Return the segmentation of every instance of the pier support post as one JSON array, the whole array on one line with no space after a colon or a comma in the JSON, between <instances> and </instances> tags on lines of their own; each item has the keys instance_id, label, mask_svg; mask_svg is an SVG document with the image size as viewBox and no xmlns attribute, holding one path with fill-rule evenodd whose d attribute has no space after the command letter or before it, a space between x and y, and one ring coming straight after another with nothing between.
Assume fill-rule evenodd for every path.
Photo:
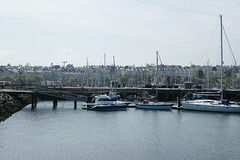
<instances>
[{"instance_id":1,"label":"pier support post","mask_svg":"<svg viewBox=\"0 0 240 160\"><path fill-rule=\"evenodd\" d=\"M37 96L34 92L34 94L32 94L32 109L35 109L37 105Z\"/></svg>"},{"instance_id":2,"label":"pier support post","mask_svg":"<svg viewBox=\"0 0 240 160\"><path fill-rule=\"evenodd\" d=\"M74 100L74 109L77 109L77 100Z\"/></svg>"},{"instance_id":3,"label":"pier support post","mask_svg":"<svg viewBox=\"0 0 240 160\"><path fill-rule=\"evenodd\" d=\"M53 100L53 109L56 109L57 105L57 100Z\"/></svg>"},{"instance_id":4,"label":"pier support post","mask_svg":"<svg viewBox=\"0 0 240 160\"><path fill-rule=\"evenodd\" d=\"M36 108L37 104L37 95L36 93L34 97L35 101L34 99L35 106Z\"/></svg>"},{"instance_id":5,"label":"pier support post","mask_svg":"<svg viewBox=\"0 0 240 160\"><path fill-rule=\"evenodd\" d=\"M177 98L178 108L181 107L181 102L180 104L181 100L181 91L179 87L178 89L178 93L177 96L178 94Z\"/></svg>"}]
</instances>

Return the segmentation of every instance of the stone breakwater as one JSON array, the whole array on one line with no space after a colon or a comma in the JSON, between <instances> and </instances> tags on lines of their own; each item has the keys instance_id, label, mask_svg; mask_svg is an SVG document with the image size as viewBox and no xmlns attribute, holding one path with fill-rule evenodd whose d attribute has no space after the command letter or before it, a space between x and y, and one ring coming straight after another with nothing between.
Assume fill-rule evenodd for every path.
<instances>
[{"instance_id":1,"label":"stone breakwater","mask_svg":"<svg viewBox=\"0 0 240 160\"><path fill-rule=\"evenodd\" d=\"M8 94L2 93L4 94L0 94L0 122L1 122L12 116L15 113L19 111L27 105L30 104L31 98L31 96L27 95L20 94L12 96L11 96Z\"/></svg>"}]
</instances>

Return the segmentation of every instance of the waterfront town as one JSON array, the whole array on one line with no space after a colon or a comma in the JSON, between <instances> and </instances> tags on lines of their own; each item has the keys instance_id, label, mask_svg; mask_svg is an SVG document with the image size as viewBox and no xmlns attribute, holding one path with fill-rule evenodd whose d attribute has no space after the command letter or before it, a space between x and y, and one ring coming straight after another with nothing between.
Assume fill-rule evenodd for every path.
<instances>
[{"instance_id":1,"label":"waterfront town","mask_svg":"<svg viewBox=\"0 0 240 160\"><path fill-rule=\"evenodd\" d=\"M0 45L0 160L137 160L240 160L240 30L240 0L195 0L120 0L116 1L106 0L0 0L0 7Z\"/></svg>"},{"instance_id":2,"label":"waterfront town","mask_svg":"<svg viewBox=\"0 0 240 160\"><path fill-rule=\"evenodd\" d=\"M136 87L140 88L145 87L149 88L154 86L156 83L156 65L152 64L146 64L146 66L142 66L128 65L124 66L112 65L88 65L80 67L76 67L72 64L67 64L65 61L62 65L56 64L50 64L50 66L33 66L29 64L16 66L10 64L0 66L0 72L1 84L2 86L6 85L31 86L35 85L48 86L54 86L63 87L67 86L76 87L110 87L113 81L117 82L117 87ZM158 83L161 88L186 87L185 84L190 84L190 87L203 88L220 88L220 82L221 76L220 69L220 65L214 66L205 66L193 65L189 66L171 65L159 65L158 76L159 74ZM226 89L239 89L240 77L238 71L239 66L223 66L223 84Z\"/></svg>"}]
</instances>

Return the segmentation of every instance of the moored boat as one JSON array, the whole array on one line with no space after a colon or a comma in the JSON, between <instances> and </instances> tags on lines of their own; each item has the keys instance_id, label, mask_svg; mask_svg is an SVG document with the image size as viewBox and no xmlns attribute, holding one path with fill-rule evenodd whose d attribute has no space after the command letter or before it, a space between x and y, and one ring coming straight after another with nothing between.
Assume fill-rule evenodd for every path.
<instances>
[{"instance_id":1,"label":"moored boat","mask_svg":"<svg viewBox=\"0 0 240 160\"><path fill-rule=\"evenodd\" d=\"M114 100L112 100L109 96L105 95L101 95L99 96L89 97L86 103L83 104L83 109L93 110L104 111L111 111L126 110L128 105L125 103L118 102Z\"/></svg>"},{"instance_id":2,"label":"moored boat","mask_svg":"<svg viewBox=\"0 0 240 160\"><path fill-rule=\"evenodd\" d=\"M219 100L204 99L200 99L202 100L183 101L182 103L183 109L188 110L201 111L218 112L238 113L240 113L240 105L236 103L231 103L227 100L223 100L217 101Z\"/></svg>"},{"instance_id":3,"label":"moored boat","mask_svg":"<svg viewBox=\"0 0 240 160\"><path fill-rule=\"evenodd\" d=\"M156 98L156 102L151 102L147 97L144 101L140 103L138 102L140 101L136 102L136 108L141 109L149 109L153 110L151 109L158 110L171 110L171 109L174 104L170 103L166 103L160 102L157 101L158 99L157 94L158 96L158 87L157 89L158 83L158 52L156 52L156 74L157 72L156 77L156 95L154 97L155 100Z\"/></svg>"},{"instance_id":4,"label":"moored boat","mask_svg":"<svg viewBox=\"0 0 240 160\"><path fill-rule=\"evenodd\" d=\"M171 109L174 104L170 103L165 103L155 102L145 101L142 103L136 103L136 108L141 109L145 109L160 110L171 110Z\"/></svg>"},{"instance_id":5,"label":"moored boat","mask_svg":"<svg viewBox=\"0 0 240 160\"><path fill-rule=\"evenodd\" d=\"M220 91L221 95L221 100L202 99L188 100L183 100L181 103L183 107L183 109L187 110L202 111L219 112L240 113L240 107L239 103L231 102L228 101L230 100L223 99L223 47L222 32L223 28L222 23L222 17L220 14L220 20L221 38L221 87Z\"/></svg>"},{"instance_id":6,"label":"moored boat","mask_svg":"<svg viewBox=\"0 0 240 160\"><path fill-rule=\"evenodd\" d=\"M107 105L95 105L91 108L88 109L90 110L105 111L123 111L127 109L127 105L121 104L111 104Z\"/></svg>"}]
</instances>

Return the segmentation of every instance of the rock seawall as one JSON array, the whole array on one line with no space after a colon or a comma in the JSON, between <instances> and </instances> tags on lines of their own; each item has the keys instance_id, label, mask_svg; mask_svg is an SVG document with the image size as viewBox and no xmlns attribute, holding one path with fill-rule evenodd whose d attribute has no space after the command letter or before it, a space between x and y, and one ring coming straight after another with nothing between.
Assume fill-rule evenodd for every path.
<instances>
[{"instance_id":1,"label":"rock seawall","mask_svg":"<svg viewBox=\"0 0 240 160\"><path fill-rule=\"evenodd\" d=\"M1 122L12 116L15 113L19 111L27 105L30 104L31 100L31 96L29 95L18 94L18 95L11 96L8 94L3 93L5 94L0 94L0 122Z\"/></svg>"}]
</instances>

